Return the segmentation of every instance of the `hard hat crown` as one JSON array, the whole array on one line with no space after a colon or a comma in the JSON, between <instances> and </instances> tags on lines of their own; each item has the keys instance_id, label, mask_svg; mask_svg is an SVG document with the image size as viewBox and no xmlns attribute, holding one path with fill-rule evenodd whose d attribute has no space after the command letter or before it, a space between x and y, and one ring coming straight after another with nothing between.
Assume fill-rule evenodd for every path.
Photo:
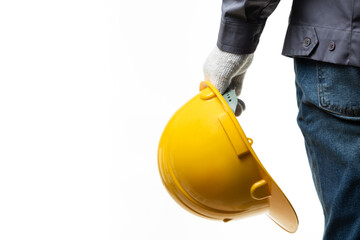
<instances>
[{"instance_id":1,"label":"hard hat crown","mask_svg":"<svg viewBox=\"0 0 360 240\"><path fill-rule=\"evenodd\" d=\"M168 123L163 133L159 144L158 155L159 170L163 182L169 193L179 204L192 213L208 218L226 221L255 214L266 213L276 222L287 231L292 232L296 231L298 223L296 215L291 205L273 180L261 164L251 146L252 140L246 137L238 121L223 97L209 82L203 82L200 87L201 92L189 101L175 113ZM280 204L285 206L280 207L281 211L273 209ZM276 196L275 203L272 196Z\"/></svg>"}]
</instances>

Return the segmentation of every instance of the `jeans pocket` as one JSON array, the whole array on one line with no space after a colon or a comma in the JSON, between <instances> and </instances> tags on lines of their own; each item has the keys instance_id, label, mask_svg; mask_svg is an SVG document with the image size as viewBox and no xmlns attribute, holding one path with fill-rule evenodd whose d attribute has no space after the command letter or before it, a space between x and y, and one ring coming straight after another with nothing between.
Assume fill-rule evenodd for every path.
<instances>
[{"instance_id":1,"label":"jeans pocket","mask_svg":"<svg viewBox=\"0 0 360 240\"><path fill-rule=\"evenodd\" d=\"M319 101L319 106L323 109L337 115L348 117L360 117L360 68L356 67L332 64L319 62L317 65L318 79Z\"/></svg>"}]
</instances>

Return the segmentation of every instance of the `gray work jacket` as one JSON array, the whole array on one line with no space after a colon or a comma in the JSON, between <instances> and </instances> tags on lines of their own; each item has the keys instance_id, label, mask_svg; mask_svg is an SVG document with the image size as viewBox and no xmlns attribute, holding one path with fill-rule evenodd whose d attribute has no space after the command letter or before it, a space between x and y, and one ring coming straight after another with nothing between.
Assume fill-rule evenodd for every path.
<instances>
[{"instance_id":1,"label":"gray work jacket","mask_svg":"<svg viewBox=\"0 0 360 240\"><path fill-rule=\"evenodd\" d=\"M293 5L289 20L289 24L283 48L282 54L286 56L308 58L320 61L360 67L360 0L293 0ZM280 0L223 0L222 9L222 16L217 45L221 50L238 54L244 54L254 52L258 44L260 36L265 25L266 20L275 9Z\"/></svg>"}]
</instances>

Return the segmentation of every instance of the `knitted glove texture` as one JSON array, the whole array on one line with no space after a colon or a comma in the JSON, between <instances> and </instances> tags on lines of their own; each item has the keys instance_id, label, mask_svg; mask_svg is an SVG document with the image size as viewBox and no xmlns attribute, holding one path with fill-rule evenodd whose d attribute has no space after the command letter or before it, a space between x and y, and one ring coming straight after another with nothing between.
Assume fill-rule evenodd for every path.
<instances>
[{"instance_id":1,"label":"knitted glove texture","mask_svg":"<svg viewBox=\"0 0 360 240\"><path fill-rule=\"evenodd\" d=\"M247 70L251 63L253 58L253 54L249 54L239 55L226 52L222 51L217 47L215 47L207 58L204 64L203 68L205 79L211 82L219 91L222 95L226 90L235 89L236 95L239 96L241 92L244 77Z\"/></svg>"}]
</instances>

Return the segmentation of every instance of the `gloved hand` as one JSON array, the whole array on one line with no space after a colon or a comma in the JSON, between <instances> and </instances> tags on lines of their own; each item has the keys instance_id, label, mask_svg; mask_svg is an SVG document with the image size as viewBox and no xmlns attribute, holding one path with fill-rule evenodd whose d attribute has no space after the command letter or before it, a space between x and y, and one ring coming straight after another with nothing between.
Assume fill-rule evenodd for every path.
<instances>
[{"instance_id":1,"label":"gloved hand","mask_svg":"<svg viewBox=\"0 0 360 240\"><path fill-rule=\"evenodd\" d=\"M203 68L205 80L209 81L218 89L221 94L231 89L235 89L236 95L239 96L241 92L244 77L247 70L251 63L253 58L253 54L247 54L239 55L222 51L217 47L215 47L207 58L204 64ZM236 109L235 115L239 116L244 109L245 111L245 106L244 102L238 99L238 105Z\"/></svg>"}]
</instances>

